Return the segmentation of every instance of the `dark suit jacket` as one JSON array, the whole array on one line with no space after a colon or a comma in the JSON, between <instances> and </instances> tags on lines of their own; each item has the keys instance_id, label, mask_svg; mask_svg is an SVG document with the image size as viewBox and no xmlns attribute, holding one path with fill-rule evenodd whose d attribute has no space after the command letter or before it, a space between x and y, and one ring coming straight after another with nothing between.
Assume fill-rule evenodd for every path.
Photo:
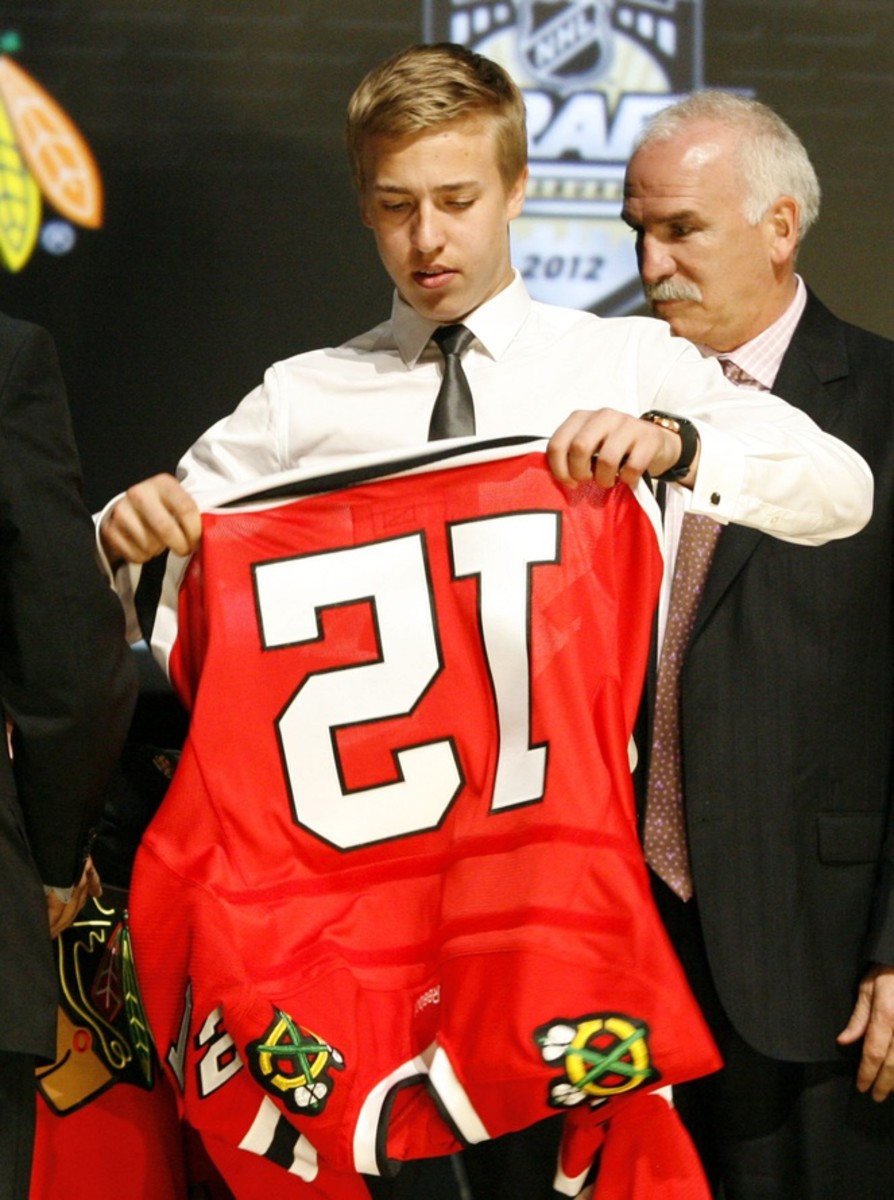
<instances>
[{"instance_id":1,"label":"dark suit jacket","mask_svg":"<svg viewBox=\"0 0 894 1200\"><path fill-rule=\"evenodd\" d=\"M875 474L874 516L861 534L820 548L798 547L739 526L725 528L711 567L685 662L681 685L684 779L695 892L714 980L725 1010L740 1035L761 1052L779 1059L818 1061L837 1058L835 1037L848 1021L859 979L871 959L894 964L891 815L894 684L892 557L894 550L894 344L839 321L811 294L773 389L862 454Z\"/></svg>"},{"instance_id":2,"label":"dark suit jacket","mask_svg":"<svg viewBox=\"0 0 894 1200\"><path fill-rule=\"evenodd\" d=\"M0 1050L54 1056L57 989L42 882L65 887L79 877L85 838L130 721L135 691L135 664L125 643L121 610L96 564L92 521L80 497L79 466L54 345L46 331L0 314L0 706L13 727L13 763L0 740L0 1027Z\"/></svg>"}]
</instances>

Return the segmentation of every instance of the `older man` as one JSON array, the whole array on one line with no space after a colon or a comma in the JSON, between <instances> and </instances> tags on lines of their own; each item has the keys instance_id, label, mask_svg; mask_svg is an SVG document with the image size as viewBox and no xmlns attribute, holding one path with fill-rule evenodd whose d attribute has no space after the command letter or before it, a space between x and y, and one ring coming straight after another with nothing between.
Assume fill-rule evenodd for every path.
<instances>
[{"instance_id":1,"label":"older man","mask_svg":"<svg viewBox=\"0 0 894 1200\"><path fill-rule=\"evenodd\" d=\"M894 1196L894 1110L877 1106L894 1088L894 911L891 895L891 770L894 697L891 547L894 534L894 344L840 321L811 293L794 269L799 243L818 214L820 190L808 156L795 134L766 105L730 94L705 91L661 112L643 135L626 171L624 218L634 231L645 294L655 314L720 362L728 376L753 394L757 413L764 390L780 394L863 454L875 473L875 516L859 536L812 553L741 527L724 528L713 554L684 648L679 683L679 755L684 815L676 862L669 868L659 826L666 753L666 662L658 664L650 768L644 775L644 839L662 912L727 1061L720 1074L682 1089L677 1100L726 1199ZM668 529L685 528L683 492L669 487L666 510Z\"/></svg>"}]
</instances>

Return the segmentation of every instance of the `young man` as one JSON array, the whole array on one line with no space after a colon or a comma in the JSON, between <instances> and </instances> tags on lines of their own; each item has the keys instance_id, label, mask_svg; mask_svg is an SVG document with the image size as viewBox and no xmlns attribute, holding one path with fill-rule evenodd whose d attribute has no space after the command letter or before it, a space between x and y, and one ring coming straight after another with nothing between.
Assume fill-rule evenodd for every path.
<instances>
[{"instance_id":1,"label":"young man","mask_svg":"<svg viewBox=\"0 0 894 1200\"><path fill-rule=\"evenodd\" d=\"M457 46L439 45L405 50L370 73L350 100L347 139L364 222L370 227L395 290L391 319L340 347L303 354L270 367L263 384L197 442L180 463L177 479L164 474L138 485L110 505L99 524L102 545L111 563L142 563L167 549L186 555L201 539L201 518L193 494L223 481L251 481L292 468L330 469L351 456L416 449L425 444L444 366L441 352L430 342L435 331L462 322L474 337L462 360L474 403L474 433L479 439L521 434L550 438L548 459L556 479L572 488L590 480L606 487L669 474L692 494L693 507L721 522L741 521L808 546L853 533L868 520L872 482L858 455L820 431L804 416L769 395L757 419L719 369L658 322L638 319L611 321L532 302L510 262L508 227L523 205L526 177L524 108L519 90L498 66ZM477 1197L549 1195L553 1160L527 1148L529 1134L504 1149L500 1140L472 1158L473 1191ZM419 1182L415 1194L434 1194Z\"/></svg>"},{"instance_id":2,"label":"young man","mask_svg":"<svg viewBox=\"0 0 894 1200\"><path fill-rule=\"evenodd\" d=\"M820 187L805 150L792 130L764 104L737 96L706 91L661 112L643 135L626 171L624 217L636 234L640 272L648 302L675 332L748 374L741 391L760 408L767 388L785 397L864 455L875 476L875 515L859 536L813 554L741 527L724 529L710 566L681 673L681 749L693 898L685 902L660 880L655 884L666 923L728 1064L719 1075L678 1090L678 1104L695 1132L711 1176L737 1199L894 1195L894 1112L876 1107L894 1088L894 916L891 899L891 779L894 658L890 545L894 536L894 344L834 318L794 272L798 246L819 212ZM667 498L666 529L679 522L680 492Z\"/></svg>"}]
</instances>

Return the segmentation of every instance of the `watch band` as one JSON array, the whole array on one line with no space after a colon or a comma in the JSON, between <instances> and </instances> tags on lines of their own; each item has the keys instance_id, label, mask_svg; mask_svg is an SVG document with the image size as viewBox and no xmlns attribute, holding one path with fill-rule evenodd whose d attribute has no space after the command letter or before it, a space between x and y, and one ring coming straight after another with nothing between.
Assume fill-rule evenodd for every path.
<instances>
[{"instance_id":1,"label":"watch band","mask_svg":"<svg viewBox=\"0 0 894 1200\"><path fill-rule=\"evenodd\" d=\"M676 481L685 477L691 466L699 445L698 431L694 424L685 418L653 410L642 414L641 419L649 421L677 434L681 440L681 452L675 464L660 475L652 477L657 481L668 482Z\"/></svg>"}]
</instances>

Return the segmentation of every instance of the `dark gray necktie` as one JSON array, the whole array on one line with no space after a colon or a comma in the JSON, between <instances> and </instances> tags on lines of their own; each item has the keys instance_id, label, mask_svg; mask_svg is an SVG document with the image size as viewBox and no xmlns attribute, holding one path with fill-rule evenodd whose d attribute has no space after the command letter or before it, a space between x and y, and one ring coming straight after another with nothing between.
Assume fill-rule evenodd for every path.
<instances>
[{"instance_id":1,"label":"dark gray necktie","mask_svg":"<svg viewBox=\"0 0 894 1200\"><path fill-rule=\"evenodd\" d=\"M432 414L429 431L429 441L475 434L475 416L471 390L460 360L462 355L474 337L473 333L462 324L441 326L432 336L444 356L444 373Z\"/></svg>"}]
</instances>

